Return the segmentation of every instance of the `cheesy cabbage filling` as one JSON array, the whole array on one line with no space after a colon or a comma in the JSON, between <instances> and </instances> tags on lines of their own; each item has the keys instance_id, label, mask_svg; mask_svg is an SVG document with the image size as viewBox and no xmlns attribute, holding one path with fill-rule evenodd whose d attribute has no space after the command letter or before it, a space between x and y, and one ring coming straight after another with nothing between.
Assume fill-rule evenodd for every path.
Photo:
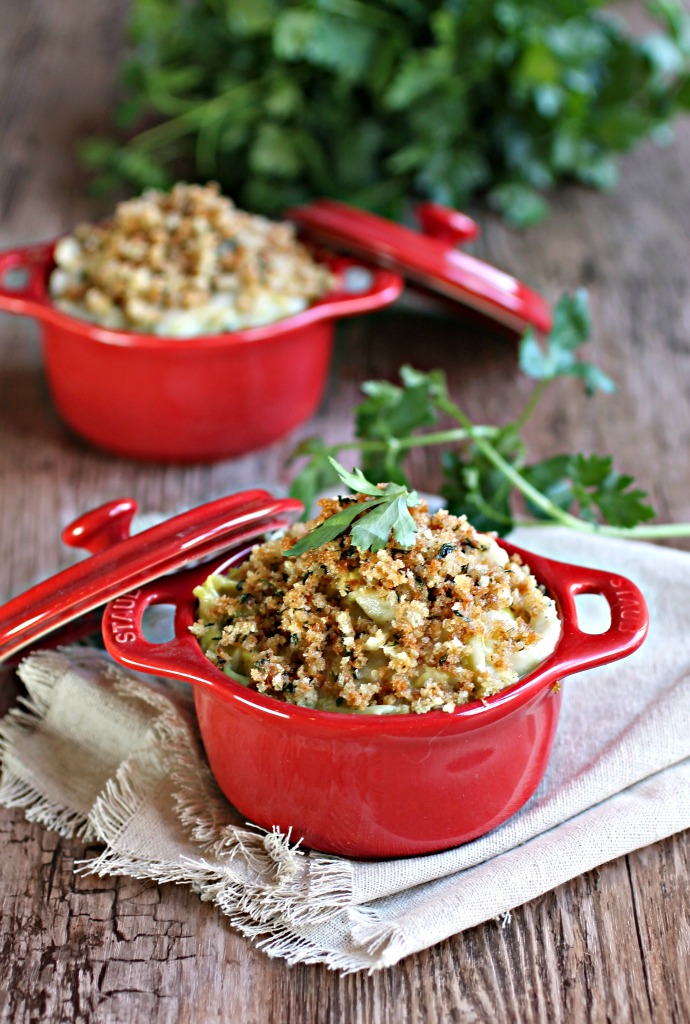
<instances>
[{"instance_id":1,"label":"cheesy cabbage filling","mask_svg":"<svg viewBox=\"0 0 690 1024\"><path fill-rule=\"evenodd\" d=\"M56 244L49 286L54 305L70 315L107 327L182 339L265 325L301 311L335 286L335 278L297 239L292 224L275 222L236 208L214 182L203 186L179 182L168 193L152 189L117 205L113 216L96 224L82 224Z\"/></svg>"},{"instance_id":2,"label":"cheesy cabbage filling","mask_svg":"<svg viewBox=\"0 0 690 1024\"><path fill-rule=\"evenodd\" d=\"M295 525L281 537L257 545L243 564L223 575L215 573L193 591L198 601L198 618L192 628L209 660L235 681L264 694L307 708L363 714L423 713L436 709L451 712L458 706L496 694L530 672L553 652L561 631L556 605L518 556L509 556L493 537L476 531L464 516L458 518L442 510L430 515L424 502L410 510L418 528L413 547L403 550L392 540L376 554L353 547L349 534L295 557L285 557L284 551L347 502L366 500L361 496L323 500L321 514L311 523Z\"/></svg>"}]
</instances>

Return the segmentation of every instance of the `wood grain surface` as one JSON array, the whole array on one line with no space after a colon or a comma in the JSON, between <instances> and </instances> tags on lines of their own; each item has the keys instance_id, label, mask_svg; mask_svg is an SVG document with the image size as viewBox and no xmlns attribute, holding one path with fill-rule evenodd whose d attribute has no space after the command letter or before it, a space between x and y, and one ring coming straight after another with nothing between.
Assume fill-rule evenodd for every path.
<instances>
[{"instance_id":1,"label":"wood grain surface","mask_svg":"<svg viewBox=\"0 0 690 1024\"><path fill-rule=\"evenodd\" d=\"M492 922L465 932L376 975L339 976L318 965L293 967L269 959L228 928L220 914L184 889L120 879L81 878L72 872L85 847L25 822L21 813L0 813L0 1022L193 1023L309 1022L541 1022L689 1022L690 1012L689 837L683 834L601 867L517 910L505 926ZM620 187L605 196L573 188L560 192L549 222L521 235L481 212L484 234L475 251L541 289L550 299L583 283L589 288L596 328L590 356L620 383L617 396L587 400L575 385L560 385L548 396L529 430L533 452L541 457L564 450L615 452L618 466L641 480L663 518L690 520L687 468L690 445L690 220L690 122L678 124L676 143L663 150L646 143L622 163ZM43 374L37 327L24 319L0 316L0 601L69 563L70 554L59 544L60 529L78 513L113 497L132 494L146 513L195 504L249 484L281 485L285 455L299 437L313 432L332 440L348 433L360 382L370 376L393 377L400 363L446 367L455 394L473 415L499 423L516 413L527 387L517 376L514 344L417 309L400 309L350 322L339 328L336 356L321 411L299 434L262 452L236 461L182 467L131 463L92 449L67 432L53 411ZM116 96L124 6L111 0L0 1L0 246L45 239L105 209L88 199L74 151L78 138L106 126ZM439 482L435 463L419 454L414 470L417 485L432 490ZM0 681L2 708L14 699L13 678L5 671Z\"/></svg>"}]
</instances>

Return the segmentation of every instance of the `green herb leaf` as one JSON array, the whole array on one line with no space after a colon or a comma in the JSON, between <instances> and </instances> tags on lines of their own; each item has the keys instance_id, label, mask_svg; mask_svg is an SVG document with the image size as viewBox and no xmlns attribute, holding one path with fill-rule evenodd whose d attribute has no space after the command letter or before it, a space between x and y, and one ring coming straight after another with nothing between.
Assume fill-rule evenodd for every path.
<instances>
[{"instance_id":1,"label":"green herb leaf","mask_svg":"<svg viewBox=\"0 0 690 1024\"><path fill-rule=\"evenodd\" d=\"M512 511L512 486L501 471L491 464L475 443L464 452L456 451L446 452L442 459L444 481L441 491L449 510L456 515L466 515L476 528L483 531L495 531L503 535L514 527L514 515ZM513 465L521 465L525 455L525 446L516 430L515 425L511 424L501 430L493 442L493 447Z\"/></svg>"},{"instance_id":2,"label":"green herb leaf","mask_svg":"<svg viewBox=\"0 0 690 1024\"><path fill-rule=\"evenodd\" d=\"M378 482L387 481L404 485L408 482L402 467L403 454L397 443L399 439L410 435L417 429L433 425L437 419L436 399L446 391L445 376L440 369L425 373L405 364L400 370L401 387L387 381L367 381L361 387L367 398L355 408L355 428L357 439L385 442L380 451L364 451L362 461L363 467L369 478Z\"/></svg>"},{"instance_id":3,"label":"green herb leaf","mask_svg":"<svg viewBox=\"0 0 690 1024\"><path fill-rule=\"evenodd\" d=\"M419 499L417 494L400 485L389 484L381 489L367 479L358 468L351 472L331 457L330 462L341 481L357 492L373 496L368 501L351 503L330 516L287 551L286 555L295 556L333 540L345 533L354 520L358 520L352 530L352 544L362 550L378 551L388 543L392 532L397 544L402 547L411 547L417 528L407 507L418 504Z\"/></svg>"},{"instance_id":4,"label":"green herb leaf","mask_svg":"<svg viewBox=\"0 0 690 1024\"><path fill-rule=\"evenodd\" d=\"M597 509L605 521L616 526L629 527L654 517L654 510L643 502L647 495L642 489L632 488L633 478L627 475L620 475L613 468L612 456L578 455L571 460L570 472L574 493L579 504L581 514L593 507Z\"/></svg>"},{"instance_id":5,"label":"green herb leaf","mask_svg":"<svg viewBox=\"0 0 690 1024\"><path fill-rule=\"evenodd\" d=\"M317 548L337 538L347 530L355 518L385 501L383 494L380 498L361 503L356 502L341 509L325 520L296 543L284 552L286 556L295 557L310 549Z\"/></svg>"},{"instance_id":6,"label":"green herb leaf","mask_svg":"<svg viewBox=\"0 0 690 1024\"><path fill-rule=\"evenodd\" d=\"M583 379L588 393L592 394L597 391L615 392L615 384L604 372L592 365L577 358L576 350L590 338L591 324L586 290L581 289L573 295L563 295L555 306L553 326L546 340L545 349L538 341L534 330L530 329L522 337L519 348L519 364L522 371L534 380L551 381L560 377L575 376Z\"/></svg>"},{"instance_id":7,"label":"green herb leaf","mask_svg":"<svg viewBox=\"0 0 690 1024\"><path fill-rule=\"evenodd\" d=\"M533 226L541 222L549 215L549 204L539 193L536 189L526 184L518 182L506 182L492 189L488 195L489 204L504 217L507 222L516 228L525 228Z\"/></svg>"},{"instance_id":8,"label":"green herb leaf","mask_svg":"<svg viewBox=\"0 0 690 1024\"><path fill-rule=\"evenodd\" d=\"M302 502L304 506L303 518L308 518L316 496L336 484L340 478L330 459L331 447L326 445L320 438L313 437L301 442L291 455L288 464L302 459L306 460L300 470L293 478L289 490L290 496Z\"/></svg>"},{"instance_id":9,"label":"green herb leaf","mask_svg":"<svg viewBox=\"0 0 690 1024\"><path fill-rule=\"evenodd\" d=\"M390 497L356 522L352 530L352 543L362 551L369 550L376 552L387 545L393 532L396 544L403 548L408 548L413 545L417 527L408 509L408 493L404 492Z\"/></svg>"},{"instance_id":10,"label":"green herb leaf","mask_svg":"<svg viewBox=\"0 0 690 1024\"><path fill-rule=\"evenodd\" d=\"M287 128L277 124L269 123L264 123L258 132L248 155L250 168L253 173L262 174L269 174L278 178L285 178L292 179L298 176L302 163L300 155L295 146L295 134Z\"/></svg>"},{"instance_id":11,"label":"green herb leaf","mask_svg":"<svg viewBox=\"0 0 690 1024\"><path fill-rule=\"evenodd\" d=\"M642 490L633 486L633 477L619 474L614 470L612 456L561 455L525 468L522 472L524 477L560 508L578 513L581 517L591 522L603 521L613 526L630 528L654 517L654 511L644 500L648 495ZM538 518L544 518L542 510L530 504L530 512Z\"/></svg>"},{"instance_id":12,"label":"green herb leaf","mask_svg":"<svg viewBox=\"0 0 690 1024\"><path fill-rule=\"evenodd\" d=\"M569 472L572 456L568 455L559 455L522 468L522 474L535 488L559 508L566 510L570 508L573 502L573 495L569 477ZM545 514L539 507L527 501L528 511L536 518L545 518Z\"/></svg>"},{"instance_id":13,"label":"green herb leaf","mask_svg":"<svg viewBox=\"0 0 690 1024\"><path fill-rule=\"evenodd\" d=\"M367 479L359 468L355 468L351 473L333 458L329 456L329 461L339 479L354 491L376 497L380 497L383 492L377 485L372 483ZM397 490L401 490L398 486Z\"/></svg>"},{"instance_id":14,"label":"green herb leaf","mask_svg":"<svg viewBox=\"0 0 690 1024\"><path fill-rule=\"evenodd\" d=\"M293 9L282 12L276 22L273 35L274 56L290 61L304 61L318 67L337 72L347 80L361 78L369 66L376 37L368 25L358 23L351 18L306 9L303 3L300 9Z\"/></svg>"}]
</instances>

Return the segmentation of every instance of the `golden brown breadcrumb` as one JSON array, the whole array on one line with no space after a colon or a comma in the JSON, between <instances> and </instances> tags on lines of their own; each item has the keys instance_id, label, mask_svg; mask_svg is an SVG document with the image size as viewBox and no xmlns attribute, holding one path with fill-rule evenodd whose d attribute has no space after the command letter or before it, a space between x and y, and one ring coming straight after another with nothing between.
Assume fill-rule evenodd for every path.
<instances>
[{"instance_id":1,"label":"golden brown breadcrumb","mask_svg":"<svg viewBox=\"0 0 690 1024\"><path fill-rule=\"evenodd\" d=\"M211 661L259 691L298 705L329 710L451 711L460 704L495 693L516 681L520 674L514 664L545 638L534 625L545 616L555 619L555 607L518 556L510 558L491 536L477 532L464 516L458 518L442 510L429 515L425 502L410 510L418 528L413 548L399 549L393 540L376 554L353 547L349 534L295 557L284 557L284 550L347 502L367 500L362 496L321 501L321 513L312 523L295 525L283 536L258 545L224 584L215 576L196 592L203 600L199 619L193 627Z\"/></svg>"},{"instance_id":2,"label":"golden brown breadcrumb","mask_svg":"<svg viewBox=\"0 0 690 1024\"><path fill-rule=\"evenodd\" d=\"M233 329L265 322L296 312L328 291L334 284L329 269L316 261L297 239L291 223L275 222L236 208L230 199L220 194L219 186L213 182L203 186L178 182L169 192L148 189L138 197L119 203L113 216L95 224L81 224L55 248L56 269L51 278L51 294L61 308L108 326L184 336L202 333Z\"/></svg>"}]
</instances>

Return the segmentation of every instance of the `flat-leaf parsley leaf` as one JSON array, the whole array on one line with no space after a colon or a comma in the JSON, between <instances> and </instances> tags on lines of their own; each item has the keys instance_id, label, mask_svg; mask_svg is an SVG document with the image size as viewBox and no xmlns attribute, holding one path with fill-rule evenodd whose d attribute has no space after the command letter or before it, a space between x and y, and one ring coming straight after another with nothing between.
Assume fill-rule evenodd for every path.
<instances>
[{"instance_id":1,"label":"flat-leaf parsley leaf","mask_svg":"<svg viewBox=\"0 0 690 1024\"><path fill-rule=\"evenodd\" d=\"M345 533L354 522L351 533L352 544L363 551L369 550L376 552L386 546L392 534L399 547L410 548L413 544L417 527L408 509L419 503L418 495L404 486L396 484L377 485L368 480L358 468L351 472L331 457L330 462L341 481L356 492L371 496L368 501L348 504L326 519L285 552L287 556L294 557L331 541Z\"/></svg>"}]
</instances>

